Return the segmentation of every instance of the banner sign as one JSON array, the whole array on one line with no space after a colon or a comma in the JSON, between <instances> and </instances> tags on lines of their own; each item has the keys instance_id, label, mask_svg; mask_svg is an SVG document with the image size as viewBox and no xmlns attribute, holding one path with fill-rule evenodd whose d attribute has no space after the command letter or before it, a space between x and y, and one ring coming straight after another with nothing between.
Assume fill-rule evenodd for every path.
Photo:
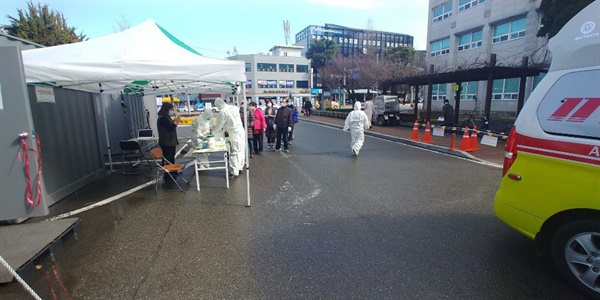
<instances>
[{"instance_id":1,"label":"banner sign","mask_svg":"<svg viewBox=\"0 0 600 300\"><path fill-rule=\"evenodd\" d=\"M498 146L497 145L498 138L493 136L485 135L484 135L481 141L482 146L483 145L486 145L494 147Z\"/></svg>"},{"instance_id":2,"label":"banner sign","mask_svg":"<svg viewBox=\"0 0 600 300\"><path fill-rule=\"evenodd\" d=\"M441 127L434 127L433 130L432 135L435 136L439 136L443 137L444 135L444 129Z\"/></svg>"},{"instance_id":3,"label":"banner sign","mask_svg":"<svg viewBox=\"0 0 600 300\"><path fill-rule=\"evenodd\" d=\"M35 86L35 90L37 101L38 102L42 102L55 103L55 97L53 87Z\"/></svg>"}]
</instances>

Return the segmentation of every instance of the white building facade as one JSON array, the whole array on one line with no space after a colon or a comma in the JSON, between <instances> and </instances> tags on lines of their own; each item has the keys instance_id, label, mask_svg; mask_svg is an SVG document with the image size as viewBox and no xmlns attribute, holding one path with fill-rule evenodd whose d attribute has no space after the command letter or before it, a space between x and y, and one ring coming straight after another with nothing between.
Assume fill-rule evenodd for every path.
<instances>
[{"instance_id":1,"label":"white building facade","mask_svg":"<svg viewBox=\"0 0 600 300\"><path fill-rule=\"evenodd\" d=\"M272 99L275 103L279 103L283 98L288 97L292 98L297 104L311 97L311 86L312 88L310 60L300 55L304 47L298 46L278 45L270 49L270 55L259 54L245 55L238 55L227 58L231 60L240 60L245 62L247 82L246 96L259 103L263 103L268 99Z\"/></svg>"},{"instance_id":2,"label":"white building facade","mask_svg":"<svg viewBox=\"0 0 600 300\"><path fill-rule=\"evenodd\" d=\"M529 67L545 67L549 66L550 56L546 47L547 39L535 37L540 27L541 17L539 9L542 0L429 0L427 47L426 58L428 66L433 65L434 73L470 69L487 66L492 54L496 54L496 66L513 67L521 67L525 57ZM491 113L501 115L515 115L517 111L517 98L519 91L519 78L514 78L494 80L491 103ZM462 83L460 111L483 112L487 81ZM454 97L453 83L433 85L432 94L432 110L440 110L443 104L443 99L449 99L452 105ZM542 76L527 78L525 89L525 100Z\"/></svg>"}]
</instances>

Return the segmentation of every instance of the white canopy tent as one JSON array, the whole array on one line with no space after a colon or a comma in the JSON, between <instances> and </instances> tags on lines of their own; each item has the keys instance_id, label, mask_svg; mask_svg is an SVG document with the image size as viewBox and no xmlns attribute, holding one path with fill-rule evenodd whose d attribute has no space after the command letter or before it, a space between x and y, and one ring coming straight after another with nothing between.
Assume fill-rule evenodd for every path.
<instances>
[{"instance_id":1,"label":"white canopy tent","mask_svg":"<svg viewBox=\"0 0 600 300\"><path fill-rule=\"evenodd\" d=\"M150 19L139 25L118 33L82 42L51 47L23 51L23 58L26 80L29 84L39 83L50 84L55 86L99 93L100 89L108 93L118 93L128 88L133 92L139 92L141 88L145 94L158 93L169 93L184 90L189 92L204 91L211 85L246 81L244 62L215 59L204 57L174 37Z\"/></svg>"},{"instance_id":2,"label":"white canopy tent","mask_svg":"<svg viewBox=\"0 0 600 300\"><path fill-rule=\"evenodd\" d=\"M236 84L240 84L242 93L246 92L243 84L246 80L244 62L215 59L204 57L166 31L152 20L148 20L139 25L118 33L82 42L22 51L23 63L27 84L41 84L96 93L115 94L161 94L184 93L189 94L205 92L218 93L231 93ZM103 110L107 142L109 143L105 111ZM110 146L108 144L108 154L112 169ZM248 192L248 207L250 204L250 197Z\"/></svg>"}]
</instances>

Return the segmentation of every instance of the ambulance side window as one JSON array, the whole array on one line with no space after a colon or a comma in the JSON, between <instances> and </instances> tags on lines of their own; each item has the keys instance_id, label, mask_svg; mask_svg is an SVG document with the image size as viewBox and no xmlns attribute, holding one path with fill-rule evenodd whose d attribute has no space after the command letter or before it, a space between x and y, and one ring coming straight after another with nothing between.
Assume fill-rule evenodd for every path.
<instances>
[{"instance_id":1,"label":"ambulance side window","mask_svg":"<svg viewBox=\"0 0 600 300\"><path fill-rule=\"evenodd\" d=\"M582 137L596 139L600 140L600 83L600 70L591 70L578 72L569 73L559 78L549 90L540 104L537 110L538 119L543 130L548 133L567 136Z\"/></svg>"}]
</instances>

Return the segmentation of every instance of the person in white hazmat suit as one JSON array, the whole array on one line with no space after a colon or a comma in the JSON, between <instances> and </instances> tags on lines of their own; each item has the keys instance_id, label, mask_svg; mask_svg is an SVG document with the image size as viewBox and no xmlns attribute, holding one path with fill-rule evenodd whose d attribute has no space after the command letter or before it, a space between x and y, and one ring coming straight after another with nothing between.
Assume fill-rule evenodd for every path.
<instances>
[{"instance_id":1,"label":"person in white hazmat suit","mask_svg":"<svg viewBox=\"0 0 600 300\"><path fill-rule=\"evenodd\" d=\"M212 109L208 109L195 118L191 126L192 135L191 142L192 149L201 148L202 141L207 141L207 138L210 133L210 130L212 126ZM197 156L200 169L201 168L206 168L210 167L208 160L208 154L201 154Z\"/></svg>"},{"instance_id":2,"label":"person in white hazmat suit","mask_svg":"<svg viewBox=\"0 0 600 300\"><path fill-rule=\"evenodd\" d=\"M351 134L351 141L352 155L357 158L363 145L364 141L364 131L370 128L371 125L367 116L364 111L361 110L361 104L358 100L354 105L354 110L349 113L345 121L345 125L343 130L347 131L349 130Z\"/></svg>"},{"instance_id":3,"label":"person in white hazmat suit","mask_svg":"<svg viewBox=\"0 0 600 300\"><path fill-rule=\"evenodd\" d=\"M219 118L217 118L217 123L214 130L218 132L226 129L229 135L230 147L229 159L230 173L230 177L235 178L239 175L244 166L247 140L247 133L242 123L238 107L226 104L222 98L217 98L215 101L215 105L219 112Z\"/></svg>"}]
</instances>

